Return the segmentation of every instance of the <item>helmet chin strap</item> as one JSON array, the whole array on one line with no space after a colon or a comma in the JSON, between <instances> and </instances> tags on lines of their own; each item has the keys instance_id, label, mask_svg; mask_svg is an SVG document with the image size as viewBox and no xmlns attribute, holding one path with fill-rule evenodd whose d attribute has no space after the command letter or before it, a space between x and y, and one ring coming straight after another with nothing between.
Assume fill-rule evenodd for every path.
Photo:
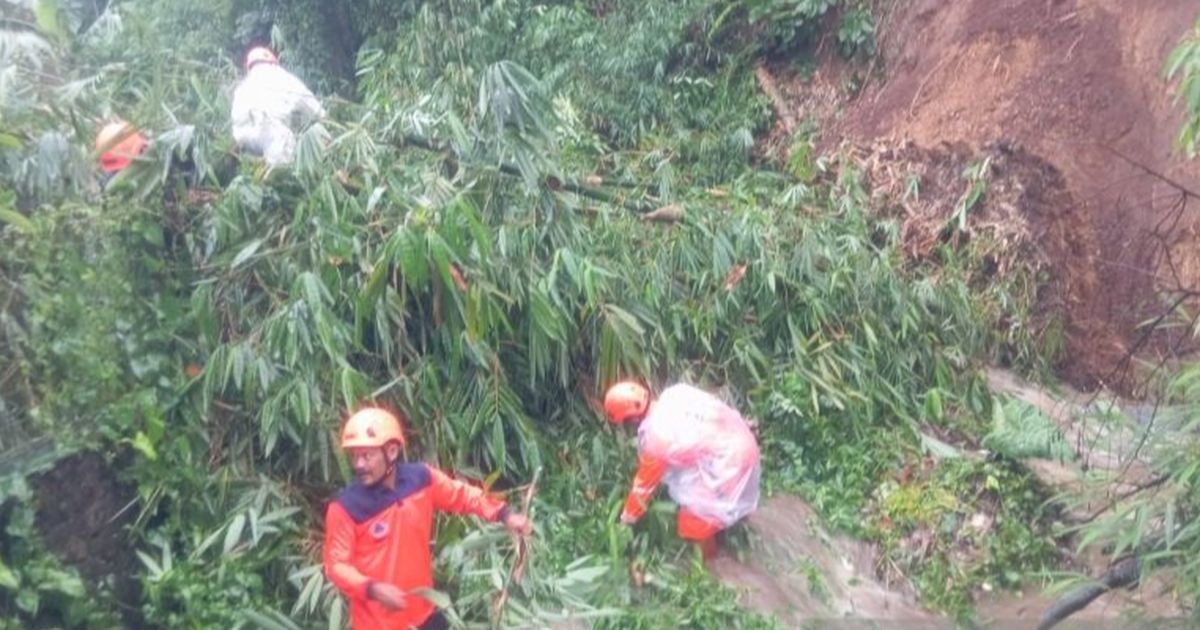
<instances>
[{"instance_id":1,"label":"helmet chin strap","mask_svg":"<svg viewBox=\"0 0 1200 630\"><path fill-rule=\"evenodd\" d=\"M387 449L390 443L380 447L383 451L387 465L385 476L385 478L395 477L396 468L401 458L399 449L394 458L389 457Z\"/></svg>"}]
</instances>

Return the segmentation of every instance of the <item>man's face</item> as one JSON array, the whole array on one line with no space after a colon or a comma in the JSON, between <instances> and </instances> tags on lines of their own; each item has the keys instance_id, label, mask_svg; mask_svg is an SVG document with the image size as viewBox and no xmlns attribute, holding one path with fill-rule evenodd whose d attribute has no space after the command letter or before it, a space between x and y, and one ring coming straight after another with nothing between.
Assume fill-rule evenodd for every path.
<instances>
[{"instance_id":1,"label":"man's face","mask_svg":"<svg viewBox=\"0 0 1200 630\"><path fill-rule=\"evenodd\" d=\"M347 449L351 465L359 481L366 486L371 486L383 481L398 454L398 448L394 443L381 447L358 447Z\"/></svg>"},{"instance_id":2,"label":"man's face","mask_svg":"<svg viewBox=\"0 0 1200 630\"><path fill-rule=\"evenodd\" d=\"M621 424L632 427L636 430L640 423L644 420L650 410L648 408L641 413L630 416Z\"/></svg>"},{"instance_id":3,"label":"man's face","mask_svg":"<svg viewBox=\"0 0 1200 630\"><path fill-rule=\"evenodd\" d=\"M622 422L618 423L617 431L623 436L628 436L637 434L641 422L645 417L645 413L632 416Z\"/></svg>"}]
</instances>

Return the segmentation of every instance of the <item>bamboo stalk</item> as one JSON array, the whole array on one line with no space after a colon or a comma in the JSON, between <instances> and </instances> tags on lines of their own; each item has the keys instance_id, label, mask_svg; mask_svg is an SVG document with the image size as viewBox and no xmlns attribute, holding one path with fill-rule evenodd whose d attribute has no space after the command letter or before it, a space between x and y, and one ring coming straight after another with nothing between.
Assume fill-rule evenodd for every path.
<instances>
[{"instance_id":1,"label":"bamboo stalk","mask_svg":"<svg viewBox=\"0 0 1200 630\"><path fill-rule=\"evenodd\" d=\"M652 208L641 202L622 198L594 187L590 187L574 179L562 180L552 176L546 176L541 183L554 191L561 190L594 200L621 207L640 215L649 212ZM451 153L455 159L461 161L461 157L447 144L422 136L411 134L404 134L404 143L430 151ZM520 178L523 173L515 166L505 162L499 162L498 169L502 174ZM630 188L635 187L632 183L617 181L610 184Z\"/></svg>"},{"instance_id":2,"label":"bamboo stalk","mask_svg":"<svg viewBox=\"0 0 1200 630\"><path fill-rule=\"evenodd\" d=\"M498 629L501 625L503 612L509 597L509 589L512 583L520 581L523 577L528 555L528 544L524 537L516 535L516 554L507 579L496 601L494 612L494 627ZM525 491L522 503L521 513L528 516L532 499L535 493L541 471L540 467L535 473L533 479Z\"/></svg>"}]
</instances>

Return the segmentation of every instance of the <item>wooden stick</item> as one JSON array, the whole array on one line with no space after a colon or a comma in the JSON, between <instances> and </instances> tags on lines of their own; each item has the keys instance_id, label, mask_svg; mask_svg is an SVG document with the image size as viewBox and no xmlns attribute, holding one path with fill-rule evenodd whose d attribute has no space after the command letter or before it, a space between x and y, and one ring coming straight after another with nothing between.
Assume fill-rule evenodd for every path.
<instances>
[{"instance_id":1,"label":"wooden stick","mask_svg":"<svg viewBox=\"0 0 1200 630\"><path fill-rule=\"evenodd\" d=\"M796 121L786 100L779 91L777 83L765 64L761 61L754 66L754 72L760 88L772 103L774 109L782 124L784 130L789 136L793 134L797 126Z\"/></svg>"},{"instance_id":2,"label":"wooden stick","mask_svg":"<svg viewBox=\"0 0 1200 630\"><path fill-rule=\"evenodd\" d=\"M494 610L494 627L498 629L501 625L503 612L509 596L509 587L514 581L518 582L522 579L528 556L528 545L524 537L515 534L516 555L507 579L496 602ZM535 471L533 479L526 489L522 503L522 514L529 515L529 510L541 471L541 467Z\"/></svg>"}]
</instances>

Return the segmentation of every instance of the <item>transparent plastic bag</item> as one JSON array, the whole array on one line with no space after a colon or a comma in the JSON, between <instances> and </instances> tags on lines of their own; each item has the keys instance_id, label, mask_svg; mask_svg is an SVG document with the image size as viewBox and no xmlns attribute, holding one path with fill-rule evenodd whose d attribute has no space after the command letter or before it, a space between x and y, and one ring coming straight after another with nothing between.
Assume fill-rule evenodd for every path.
<instances>
[{"instance_id":1,"label":"transparent plastic bag","mask_svg":"<svg viewBox=\"0 0 1200 630\"><path fill-rule=\"evenodd\" d=\"M697 514L714 520L727 527L754 511L758 505L761 471L758 445L747 423L738 412L710 394L692 386L681 384L665 389L639 427L639 450L644 454L666 462L668 469L664 481L673 500Z\"/></svg>"}]
</instances>

